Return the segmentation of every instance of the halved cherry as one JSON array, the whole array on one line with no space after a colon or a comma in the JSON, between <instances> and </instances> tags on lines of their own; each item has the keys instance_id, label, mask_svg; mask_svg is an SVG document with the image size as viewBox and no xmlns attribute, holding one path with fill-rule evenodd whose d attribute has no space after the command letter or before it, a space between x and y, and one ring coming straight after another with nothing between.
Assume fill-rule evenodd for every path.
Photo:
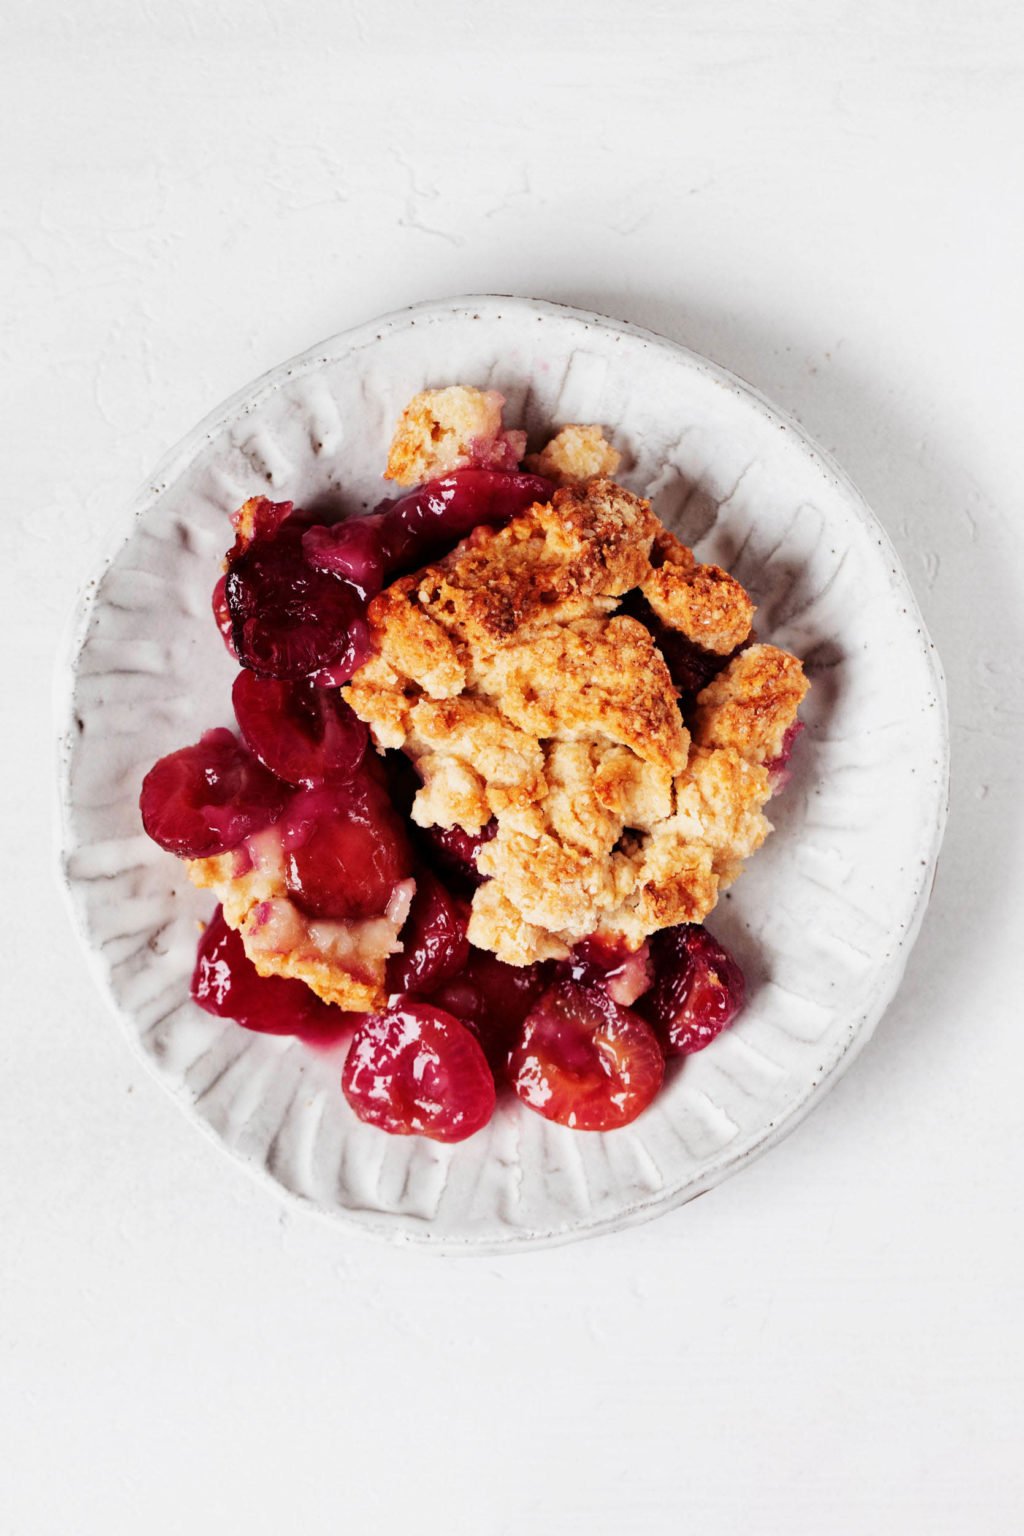
<instances>
[{"instance_id":1,"label":"halved cherry","mask_svg":"<svg viewBox=\"0 0 1024 1536\"><path fill-rule=\"evenodd\" d=\"M295 786L310 788L329 782L350 780L358 769L368 741L368 730L336 690L320 688L307 679L292 681L262 677L244 668L237 676L232 690L232 702L241 733L252 752L276 776Z\"/></svg>"},{"instance_id":2,"label":"halved cherry","mask_svg":"<svg viewBox=\"0 0 1024 1536\"><path fill-rule=\"evenodd\" d=\"M239 529L239 536L228 558L225 594L231 618L233 646L242 665L264 676L294 679L327 670L334 681L346 679L366 657L365 639L356 621L362 619L362 603L356 590L348 583L309 564L302 550L306 523L292 516L278 517L282 504L264 503L272 512L251 515Z\"/></svg>"},{"instance_id":3,"label":"halved cherry","mask_svg":"<svg viewBox=\"0 0 1024 1536\"><path fill-rule=\"evenodd\" d=\"M431 850L441 868L473 887L479 886L485 878L478 872L476 861L479 850L497 833L497 821L493 818L479 833L469 833L457 825L450 828L432 826L420 829L423 838L430 844Z\"/></svg>"},{"instance_id":4,"label":"halved cherry","mask_svg":"<svg viewBox=\"0 0 1024 1536\"><path fill-rule=\"evenodd\" d=\"M739 966L719 942L700 925L682 925L658 933L652 943L656 981L637 1007L654 1027L667 1055L686 1055L707 1047L736 1017L745 1003L745 981Z\"/></svg>"},{"instance_id":5,"label":"halved cherry","mask_svg":"<svg viewBox=\"0 0 1024 1536\"><path fill-rule=\"evenodd\" d=\"M489 1121L495 1106L495 1086L484 1053L470 1031L451 1014L429 1004L404 1000L381 1015L371 1016L355 1032L340 1080L347 1101L360 1119L394 1135L418 1134L443 1142L458 1142L472 1135Z\"/></svg>"},{"instance_id":6,"label":"halved cherry","mask_svg":"<svg viewBox=\"0 0 1024 1536\"><path fill-rule=\"evenodd\" d=\"M561 969L569 978L586 984L603 986L613 1001L629 1007L650 987L654 978L649 946L646 941L638 949L630 949L622 942L614 942L595 935L575 945L568 961L562 963Z\"/></svg>"},{"instance_id":7,"label":"halved cherry","mask_svg":"<svg viewBox=\"0 0 1024 1536\"><path fill-rule=\"evenodd\" d=\"M454 544L478 526L501 526L536 501L548 501L553 491L553 483L542 477L501 470L469 468L429 481L371 514L326 527L312 527L305 536L304 547L309 562L354 584L364 597L375 595L390 575L421 565L442 549Z\"/></svg>"},{"instance_id":8,"label":"halved cherry","mask_svg":"<svg viewBox=\"0 0 1024 1536\"><path fill-rule=\"evenodd\" d=\"M353 586L364 601L379 592L384 585L388 569L389 551L385 510L361 515L328 526L316 525L309 528L304 535L303 547L306 558L317 568L343 578Z\"/></svg>"},{"instance_id":9,"label":"halved cherry","mask_svg":"<svg viewBox=\"0 0 1024 1536\"><path fill-rule=\"evenodd\" d=\"M480 526L500 527L535 502L548 502L554 490L552 483L543 477L508 471L467 468L428 482L406 494L384 513L390 570L422 564L441 546L453 544Z\"/></svg>"},{"instance_id":10,"label":"halved cherry","mask_svg":"<svg viewBox=\"0 0 1024 1536\"><path fill-rule=\"evenodd\" d=\"M421 868L416 875L416 889L409 915L400 935L403 951L390 957L387 967L387 988L390 993L428 994L460 972L470 954L467 936L468 908L451 894L437 877Z\"/></svg>"},{"instance_id":11,"label":"halved cherry","mask_svg":"<svg viewBox=\"0 0 1024 1536\"><path fill-rule=\"evenodd\" d=\"M603 1131L629 1124L651 1103L663 1081L664 1060L654 1032L636 1013L615 1003L603 990L563 980L545 992L528 1015L509 1060L509 1074L516 1093L529 1107L552 1120L576 1129Z\"/></svg>"},{"instance_id":12,"label":"halved cherry","mask_svg":"<svg viewBox=\"0 0 1024 1536\"><path fill-rule=\"evenodd\" d=\"M251 755L230 730L219 728L206 732L197 743L172 753L158 761L144 778L139 801L144 830L162 847L182 858L201 858L225 852L238 846L246 837L278 820L289 791Z\"/></svg>"},{"instance_id":13,"label":"halved cherry","mask_svg":"<svg viewBox=\"0 0 1024 1536\"><path fill-rule=\"evenodd\" d=\"M246 954L240 934L225 923L221 906L217 907L199 942L196 963L191 982L191 996L207 1013L232 1019L247 1029L262 1033L294 1035L325 1046L341 1039L362 1021L363 1015L351 1014L323 1002L300 980L275 976L261 977Z\"/></svg>"},{"instance_id":14,"label":"halved cherry","mask_svg":"<svg viewBox=\"0 0 1024 1536\"><path fill-rule=\"evenodd\" d=\"M478 1037L496 1076L504 1076L510 1051L516 1040L525 1018L551 981L551 966L540 962L526 967L515 967L501 961L492 953L470 946L467 958L459 973L435 990L431 1000L463 1021Z\"/></svg>"},{"instance_id":15,"label":"halved cherry","mask_svg":"<svg viewBox=\"0 0 1024 1536\"><path fill-rule=\"evenodd\" d=\"M363 771L352 782L299 792L290 800L281 830L286 884L293 901L307 916L332 920L356 920L384 914L396 885L412 873L413 859L405 829L383 786Z\"/></svg>"}]
</instances>

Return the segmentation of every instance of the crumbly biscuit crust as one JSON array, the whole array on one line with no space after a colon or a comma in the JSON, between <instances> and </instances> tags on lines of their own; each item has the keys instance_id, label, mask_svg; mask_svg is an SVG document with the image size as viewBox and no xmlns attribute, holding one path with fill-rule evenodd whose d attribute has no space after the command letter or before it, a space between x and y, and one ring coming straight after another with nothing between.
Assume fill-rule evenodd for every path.
<instances>
[{"instance_id":1,"label":"crumbly biscuit crust","mask_svg":"<svg viewBox=\"0 0 1024 1536\"><path fill-rule=\"evenodd\" d=\"M538 454L527 456L523 465L528 471L547 477L560 486L615 475L621 461L621 455L606 439L602 428L597 425L570 424L563 427Z\"/></svg>"},{"instance_id":2,"label":"crumbly biscuit crust","mask_svg":"<svg viewBox=\"0 0 1024 1536\"><path fill-rule=\"evenodd\" d=\"M382 1006L386 1000L385 972L388 957L402 948L397 936L409 912L415 885L410 879L397 885L386 914L356 922L335 922L309 919L288 897L284 874L284 859L276 830L272 827L230 853L186 862L187 875L196 887L213 891L222 905L226 923L239 931L247 955L260 975L296 978L307 984L320 998L347 1011L364 1012Z\"/></svg>"},{"instance_id":3,"label":"crumbly biscuit crust","mask_svg":"<svg viewBox=\"0 0 1024 1536\"><path fill-rule=\"evenodd\" d=\"M717 565L698 563L692 552L666 530L662 530L655 540L656 563L643 583L642 590L653 611L663 623L706 649L727 656L746 640L750 632L754 607L742 584Z\"/></svg>"},{"instance_id":4,"label":"crumbly biscuit crust","mask_svg":"<svg viewBox=\"0 0 1024 1536\"><path fill-rule=\"evenodd\" d=\"M616 610L625 593L640 588L663 623L724 657L749 637L753 606L741 586L717 567L705 566L661 527L647 503L604 477L558 489L549 505L534 505L499 532L479 528L448 557L388 587L369 607L374 654L344 691L381 748L402 748L423 779L411 813L417 823L477 831L495 817L497 833L479 852L478 869L488 878L474 897L469 938L513 965L565 956L574 943L594 933L635 948L659 928L702 920L771 828L762 810L770 794L768 768L807 688L797 659L766 645L740 652L698 700L694 741L684 725L668 669L647 627Z\"/></svg>"},{"instance_id":5,"label":"crumbly biscuit crust","mask_svg":"<svg viewBox=\"0 0 1024 1536\"><path fill-rule=\"evenodd\" d=\"M503 396L498 392L459 385L423 391L415 396L401 413L389 452L384 476L406 487L474 465L514 469L525 450L526 436L522 431L503 431L502 421Z\"/></svg>"}]
</instances>

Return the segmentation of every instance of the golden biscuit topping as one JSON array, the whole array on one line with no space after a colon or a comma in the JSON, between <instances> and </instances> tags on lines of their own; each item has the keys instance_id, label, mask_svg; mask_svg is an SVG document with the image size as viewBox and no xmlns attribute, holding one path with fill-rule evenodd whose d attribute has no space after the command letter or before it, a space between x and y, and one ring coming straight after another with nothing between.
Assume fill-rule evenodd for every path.
<instances>
[{"instance_id":1,"label":"golden biscuit topping","mask_svg":"<svg viewBox=\"0 0 1024 1536\"><path fill-rule=\"evenodd\" d=\"M388 455L385 477L406 487L471 466L515 469L525 449L526 435L520 431L503 431L502 421L503 396L496 390L483 391L463 385L423 391L412 398L399 419Z\"/></svg>"},{"instance_id":2,"label":"golden biscuit topping","mask_svg":"<svg viewBox=\"0 0 1024 1536\"><path fill-rule=\"evenodd\" d=\"M615 475L622 457L606 439L601 426L571 424L563 427L548 443L540 453L527 456L523 465L529 472L547 477L560 486Z\"/></svg>"},{"instance_id":3,"label":"golden biscuit topping","mask_svg":"<svg viewBox=\"0 0 1024 1536\"><path fill-rule=\"evenodd\" d=\"M694 728L694 739L706 748L733 748L748 761L765 764L780 755L785 736L809 687L799 660L788 652L766 644L756 644L739 653L698 697Z\"/></svg>"},{"instance_id":4,"label":"golden biscuit topping","mask_svg":"<svg viewBox=\"0 0 1024 1536\"><path fill-rule=\"evenodd\" d=\"M748 638L755 608L741 584L718 566L698 563L693 554L665 529L656 536L656 551L664 562L652 569L642 584L643 593L655 614L667 627L678 631L703 648L727 656Z\"/></svg>"},{"instance_id":5,"label":"golden biscuit topping","mask_svg":"<svg viewBox=\"0 0 1024 1536\"><path fill-rule=\"evenodd\" d=\"M498 830L478 853L477 868L487 879L474 896L469 939L515 965L564 956L577 941L594 934L636 949L657 929L702 920L771 828L762 810L771 792L769 769L806 689L799 661L767 645L740 652L697 700L692 743L667 664L645 624L617 610L624 595L639 588L662 624L723 657L747 640L754 608L742 587L718 567L704 566L660 525L647 503L604 477L559 488L548 505L535 504L500 531L479 528L446 558L394 583L370 603L368 615L375 652L344 691L381 748L400 748L413 760L422 782L411 815L421 825L478 831L493 819Z\"/></svg>"}]
</instances>

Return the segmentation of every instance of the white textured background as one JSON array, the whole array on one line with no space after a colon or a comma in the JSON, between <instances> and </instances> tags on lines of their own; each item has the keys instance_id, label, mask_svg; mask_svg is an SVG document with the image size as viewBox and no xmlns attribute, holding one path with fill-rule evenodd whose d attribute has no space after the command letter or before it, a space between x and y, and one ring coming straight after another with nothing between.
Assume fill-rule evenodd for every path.
<instances>
[{"instance_id":1,"label":"white textured background","mask_svg":"<svg viewBox=\"0 0 1024 1536\"><path fill-rule=\"evenodd\" d=\"M0 1024L0 1530L3 1536L398 1531L451 1536L553 1531L837 1536L1019 1532L1024 1504L1024 1258L1019 1213L1024 1176L1021 834L1024 314L1024 16L1001 0L783 0L385 4L7 0L0 23L3 541L3 1006ZM864 1057L807 1124L744 1176L651 1226L573 1249L464 1263L374 1247L279 1205L195 1131L136 1063L89 985L52 880L50 672L66 613L108 539L112 519L154 461L223 395L317 337L418 298L476 290L542 294L652 325L731 366L800 418L857 479L899 547L946 665L954 726L954 804L935 897L903 990Z\"/></svg>"}]
</instances>

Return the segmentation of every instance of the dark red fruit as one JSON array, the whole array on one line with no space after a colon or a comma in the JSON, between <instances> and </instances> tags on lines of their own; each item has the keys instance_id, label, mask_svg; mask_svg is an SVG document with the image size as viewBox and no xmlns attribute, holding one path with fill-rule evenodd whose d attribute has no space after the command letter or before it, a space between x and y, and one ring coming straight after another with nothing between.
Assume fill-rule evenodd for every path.
<instances>
[{"instance_id":1,"label":"dark red fruit","mask_svg":"<svg viewBox=\"0 0 1024 1536\"><path fill-rule=\"evenodd\" d=\"M241 733L250 749L269 770L290 784L311 789L329 782L351 781L363 757L369 732L336 690L319 688L307 680L289 681L263 677L244 669L237 675L232 692L232 701Z\"/></svg>"},{"instance_id":2,"label":"dark red fruit","mask_svg":"<svg viewBox=\"0 0 1024 1536\"><path fill-rule=\"evenodd\" d=\"M745 1003L745 981L738 965L725 949L700 925L683 925L658 933L652 943L656 977L654 985L637 1006L654 1027L667 1055L686 1055L703 1049L736 1018Z\"/></svg>"},{"instance_id":3,"label":"dark red fruit","mask_svg":"<svg viewBox=\"0 0 1024 1536\"><path fill-rule=\"evenodd\" d=\"M614 1001L628 1007L650 987L654 978L650 957L649 945L645 942L639 949L631 950L621 943L611 943L595 936L577 943L567 963L563 962L561 969L569 978L586 984L603 986Z\"/></svg>"},{"instance_id":4,"label":"dark red fruit","mask_svg":"<svg viewBox=\"0 0 1024 1536\"><path fill-rule=\"evenodd\" d=\"M303 543L306 558L317 568L343 578L353 586L364 601L379 592L384 584L388 568L389 550L385 512L378 511L327 526L317 525L306 530Z\"/></svg>"},{"instance_id":5,"label":"dark red fruit","mask_svg":"<svg viewBox=\"0 0 1024 1536\"><path fill-rule=\"evenodd\" d=\"M465 1022L479 1038L493 1070L499 1075L504 1073L509 1054L525 1018L551 980L550 967L540 963L525 967L514 967L501 961L493 954L471 946L462 970L433 993L432 1001Z\"/></svg>"},{"instance_id":6,"label":"dark red fruit","mask_svg":"<svg viewBox=\"0 0 1024 1536\"><path fill-rule=\"evenodd\" d=\"M226 592L235 650L242 665L264 676L293 680L328 669L332 681L345 680L366 657L365 630L355 623L362 620L362 603L353 586L309 564L302 550L307 524L290 515L290 503L274 504L260 499L257 511L246 513L252 502L237 515L239 532L234 548L229 553Z\"/></svg>"},{"instance_id":7,"label":"dark red fruit","mask_svg":"<svg viewBox=\"0 0 1024 1536\"><path fill-rule=\"evenodd\" d=\"M247 1029L262 1033L294 1035L322 1045L336 1043L362 1021L363 1015L351 1014L323 1002L303 982L285 977L261 977L244 951L241 936L227 925L219 905L199 941L196 964L191 983L191 995L198 1005L213 1015L231 1018Z\"/></svg>"},{"instance_id":8,"label":"dark red fruit","mask_svg":"<svg viewBox=\"0 0 1024 1536\"><path fill-rule=\"evenodd\" d=\"M183 858L200 858L230 851L250 835L278 820L289 791L262 766L228 729L206 731L198 743L170 754L156 763L143 780L139 803L144 829L163 848Z\"/></svg>"},{"instance_id":9,"label":"dark red fruit","mask_svg":"<svg viewBox=\"0 0 1024 1536\"><path fill-rule=\"evenodd\" d=\"M427 483L404 496L384 513L391 569L420 565L441 547L455 543L479 526L499 527L537 501L548 502L555 487L544 477L486 469L465 469Z\"/></svg>"},{"instance_id":10,"label":"dark red fruit","mask_svg":"<svg viewBox=\"0 0 1024 1536\"><path fill-rule=\"evenodd\" d=\"M508 1063L508 1074L519 1098L542 1115L577 1130L611 1130L637 1119L661 1087L666 1065L654 1034L636 1013L613 1002L603 990L575 982L559 982L541 996L528 1016Z\"/></svg>"},{"instance_id":11,"label":"dark red fruit","mask_svg":"<svg viewBox=\"0 0 1024 1536\"><path fill-rule=\"evenodd\" d=\"M545 992L529 1014L509 1059L509 1074L515 1091L526 1105L552 1120L579 1130L607 1131L630 1123L650 1104L662 1083L665 1064L654 1032L634 1011L616 1004L603 990L563 980Z\"/></svg>"},{"instance_id":12,"label":"dark red fruit","mask_svg":"<svg viewBox=\"0 0 1024 1536\"><path fill-rule=\"evenodd\" d=\"M421 868L416 874L416 889L409 915L400 935L403 951L390 957L387 967L387 988L390 993L428 994L460 972L468 959L469 945L466 933L468 918L468 907L450 894L435 875Z\"/></svg>"},{"instance_id":13,"label":"dark red fruit","mask_svg":"<svg viewBox=\"0 0 1024 1536\"><path fill-rule=\"evenodd\" d=\"M311 528L303 544L310 563L352 583L364 597L375 595L390 576L420 566L442 549L451 546L479 526L502 526L534 502L550 500L554 485L542 477L498 470L465 469L428 482L372 514L327 527Z\"/></svg>"},{"instance_id":14,"label":"dark red fruit","mask_svg":"<svg viewBox=\"0 0 1024 1536\"><path fill-rule=\"evenodd\" d=\"M495 1107L495 1087L484 1053L470 1031L449 1013L429 1004L405 1001L363 1023L354 1036L342 1073L342 1091L355 1113L362 1120L392 1134L420 1134L442 1142L458 1142L470 1136L487 1124Z\"/></svg>"},{"instance_id":15,"label":"dark red fruit","mask_svg":"<svg viewBox=\"0 0 1024 1536\"><path fill-rule=\"evenodd\" d=\"M493 819L478 833L470 833L458 826L447 828L432 826L421 829L423 837L430 845L432 853L440 867L475 887L480 885L484 878L477 870L476 858L480 848L494 836L497 830L497 821Z\"/></svg>"},{"instance_id":16,"label":"dark red fruit","mask_svg":"<svg viewBox=\"0 0 1024 1536\"><path fill-rule=\"evenodd\" d=\"M384 914L397 884L412 874L412 853L405 830L383 787L363 772L352 783L299 792L291 800L281 826L281 838L286 857L285 876L288 891L296 905L310 917L334 920L357 920Z\"/></svg>"},{"instance_id":17,"label":"dark red fruit","mask_svg":"<svg viewBox=\"0 0 1024 1536\"><path fill-rule=\"evenodd\" d=\"M212 596L212 608L216 624L227 649L232 656L236 657L232 634L232 622L226 596L226 583L227 579L226 574L221 576L215 586Z\"/></svg>"},{"instance_id":18,"label":"dark red fruit","mask_svg":"<svg viewBox=\"0 0 1024 1536\"><path fill-rule=\"evenodd\" d=\"M309 674L308 680L319 688L338 688L352 677L354 672L369 655L372 649L369 626L363 617L356 615L349 621L349 647L340 662L320 668Z\"/></svg>"}]
</instances>

